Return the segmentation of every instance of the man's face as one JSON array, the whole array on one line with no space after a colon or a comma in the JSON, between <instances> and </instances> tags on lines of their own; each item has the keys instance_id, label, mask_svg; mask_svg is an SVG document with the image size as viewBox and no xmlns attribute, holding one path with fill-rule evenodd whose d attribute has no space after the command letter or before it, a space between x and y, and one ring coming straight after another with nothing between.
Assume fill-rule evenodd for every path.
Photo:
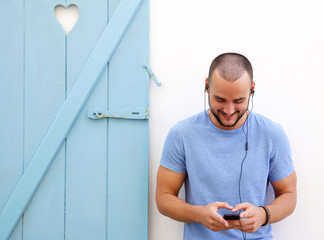
<instances>
[{"instance_id":1,"label":"man's face","mask_svg":"<svg viewBox=\"0 0 324 240\"><path fill-rule=\"evenodd\" d=\"M215 70L212 75L210 80L209 87L209 93L210 117L212 122L218 127L225 130L232 130L240 127L244 122L247 116L246 112L248 105L251 87L251 81L246 71L240 78L233 82L230 82L222 78L219 74L217 70ZM252 90L254 87L254 82L252 85Z\"/></svg>"}]
</instances>

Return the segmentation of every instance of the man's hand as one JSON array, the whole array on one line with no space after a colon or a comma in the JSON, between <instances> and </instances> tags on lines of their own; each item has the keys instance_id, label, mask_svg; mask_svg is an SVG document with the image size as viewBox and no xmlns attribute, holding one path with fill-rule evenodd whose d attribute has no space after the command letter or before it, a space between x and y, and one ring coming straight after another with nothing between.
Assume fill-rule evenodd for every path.
<instances>
[{"instance_id":1,"label":"man's hand","mask_svg":"<svg viewBox=\"0 0 324 240\"><path fill-rule=\"evenodd\" d=\"M233 210L232 208L232 212L237 212L241 210L245 211L240 214L241 220L234 220L228 221L231 227L232 225L234 229L242 230L245 232L252 233L258 230L266 221L266 214L263 208L259 207L257 207L249 203L241 203L243 204L238 204Z\"/></svg>"},{"instance_id":2,"label":"man's hand","mask_svg":"<svg viewBox=\"0 0 324 240\"><path fill-rule=\"evenodd\" d=\"M186 174L182 173L177 173L170 170L161 166L160 166L157 177L157 185L156 196L157 206L160 212L165 215L170 217L178 221L186 222L191 223L200 223L202 224L211 230L214 231L228 230L233 228L218 212L220 208L225 208L229 210L234 208L227 203L223 202L215 202L205 206L192 205L178 198L178 194L181 187L185 179Z\"/></svg>"},{"instance_id":3,"label":"man's hand","mask_svg":"<svg viewBox=\"0 0 324 240\"><path fill-rule=\"evenodd\" d=\"M219 209L224 208L231 210L234 208L227 203L223 202L215 202L208 205L204 206L201 207L200 223L201 223L206 227L211 230L215 232L217 231L228 230L233 228L233 226L230 226L228 222L218 213Z\"/></svg>"}]
</instances>

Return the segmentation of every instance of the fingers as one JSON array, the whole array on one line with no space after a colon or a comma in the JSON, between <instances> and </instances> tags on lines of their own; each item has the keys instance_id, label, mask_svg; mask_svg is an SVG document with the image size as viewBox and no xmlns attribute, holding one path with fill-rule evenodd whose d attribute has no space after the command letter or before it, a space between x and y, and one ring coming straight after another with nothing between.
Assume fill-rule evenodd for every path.
<instances>
[{"instance_id":1,"label":"fingers","mask_svg":"<svg viewBox=\"0 0 324 240\"><path fill-rule=\"evenodd\" d=\"M252 220L248 218L243 218L245 219L235 220L231 220L227 222L232 226L237 227L248 225L253 224L253 220Z\"/></svg>"},{"instance_id":2,"label":"fingers","mask_svg":"<svg viewBox=\"0 0 324 240\"><path fill-rule=\"evenodd\" d=\"M252 205L249 203L245 203L247 202L243 203L242 203L235 206L236 207L232 209L232 212L237 212L242 210L245 211L240 214L240 218L246 218L251 217L252 214L249 212L251 211L249 211Z\"/></svg>"},{"instance_id":3,"label":"fingers","mask_svg":"<svg viewBox=\"0 0 324 240\"><path fill-rule=\"evenodd\" d=\"M228 202L215 202L214 204L219 208L225 208L229 210L232 210L234 208L227 203Z\"/></svg>"},{"instance_id":4,"label":"fingers","mask_svg":"<svg viewBox=\"0 0 324 240\"><path fill-rule=\"evenodd\" d=\"M218 222L223 225L227 228L231 227L230 226L230 225L222 216L218 215L219 217L217 219Z\"/></svg>"},{"instance_id":5,"label":"fingers","mask_svg":"<svg viewBox=\"0 0 324 240\"><path fill-rule=\"evenodd\" d=\"M239 225L231 226L235 229L246 232L251 233L255 232L256 230L257 232L258 226L257 228L256 224L252 223L250 224L245 225L241 224L243 225Z\"/></svg>"},{"instance_id":6,"label":"fingers","mask_svg":"<svg viewBox=\"0 0 324 240\"><path fill-rule=\"evenodd\" d=\"M231 210L234 208L231 206L226 202L214 202L212 205L216 208L212 218L213 218L214 222L215 221L220 225L225 226L225 228L231 228L229 224L218 212L219 209L224 208L230 210Z\"/></svg>"},{"instance_id":7,"label":"fingers","mask_svg":"<svg viewBox=\"0 0 324 240\"><path fill-rule=\"evenodd\" d=\"M229 221L230 226L234 228L235 229L242 231L251 233L256 231L258 228L254 220L252 219L243 219L239 220L233 220Z\"/></svg>"},{"instance_id":8,"label":"fingers","mask_svg":"<svg viewBox=\"0 0 324 240\"><path fill-rule=\"evenodd\" d=\"M251 204L250 204L246 202L244 203L242 203L235 206L232 210L232 212L237 212L238 211L247 209Z\"/></svg>"},{"instance_id":9,"label":"fingers","mask_svg":"<svg viewBox=\"0 0 324 240\"><path fill-rule=\"evenodd\" d=\"M245 210L240 215L241 218L240 221L236 221L230 222L235 229L242 230L245 232L249 232L250 233L254 232L258 230L262 224L263 221L259 219L263 219L262 214L263 212L257 207L249 203L241 203L243 204L239 204L232 209L233 212L238 212L236 211Z\"/></svg>"},{"instance_id":10,"label":"fingers","mask_svg":"<svg viewBox=\"0 0 324 240\"><path fill-rule=\"evenodd\" d=\"M219 225L222 225L226 227L229 227L229 223L217 212L214 212L214 213L211 217L214 222L215 225L216 221Z\"/></svg>"},{"instance_id":11,"label":"fingers","mask_svg":"<svg viewBox=\"0 0 324 240\"><path fill-rule=\"evenodd\" d=\"M211 230L213 231L217 231L228 230L234 228L241 230L240 223L238 220L234 221L230 221L230 220L226 221L218 212L222 208L226 209L234 211L232 212L238 211L244 209L248 209L249 204L246 203L238 205L234 208L226 202L214 202L204 207L205 210L203 215L205 216L201 221L201 223ZM246 226L249 226L249 222L245 222ZM241 221L243 220L247 220L245 219L241 219ZM243 218L242 215L241 218Z\"/></svg>"},{"instance_id":12,"label":"fingers","mask_svg":"<svg viewBox=\"0 0 324 240\"><path fill-rule=\"evenodd\" d=\"M215 220L219 222L219 223L223 225L227 228L231 227L230 226L229 224L221 215L217 213L215 216L216 219ZM226 202L215 202L214 204L216 205L218 209L223 208L230 210L231 210L234 208L231 206Z\"/></svg>"},{"instance_id":13,"label":"fingers","mask_svg":"<svg viewBox=\"0 0 324 240\"><path fill-rule=\"evenodd\" d=\"M242 212L240 215L241 218L248 218L250 215L248 211L244 211L246 212Z\"/></svg>"}]
</instances>

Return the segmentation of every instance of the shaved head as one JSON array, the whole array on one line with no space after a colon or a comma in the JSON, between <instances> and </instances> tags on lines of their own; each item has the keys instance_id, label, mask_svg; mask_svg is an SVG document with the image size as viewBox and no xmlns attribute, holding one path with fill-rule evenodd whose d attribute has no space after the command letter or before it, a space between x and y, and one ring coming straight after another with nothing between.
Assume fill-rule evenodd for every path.
<instances>
[{"instance_id":1,"label":"shaved head","mask_svg":"<svg viewBox=\"0 0 324 240\"><path fill-rule=\"evenodd\" d=\"M252 66L249 60L244 56L240 54L236 53L225 53L216 57L212 62L210 66L208 80L208 84L210 84L210 80L214 71L217 70L220 76L224 79L230 82L233 82L239 78L245 73L243 72L247 72L250 78L252 84L253 78L253 71Z\"/></svg>"}]
</instances>

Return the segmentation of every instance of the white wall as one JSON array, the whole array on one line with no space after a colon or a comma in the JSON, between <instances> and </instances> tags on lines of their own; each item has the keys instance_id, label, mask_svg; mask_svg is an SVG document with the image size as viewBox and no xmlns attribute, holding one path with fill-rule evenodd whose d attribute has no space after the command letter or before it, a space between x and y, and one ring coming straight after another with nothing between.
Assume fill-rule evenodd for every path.
<instances>
[{"instance_id":1,"label":"white wall","mask_svg":"<svg viewBox=\"0 0 324 240\"><path fill-rule=\"evenodd\" d=\"M324 171L324 106L324 75L324 5L323 1L307 0L204 0L200 1L186 0L150 0L150 64L158 80L162 82L162 87L158 88L152 81L150 87L150 137L149 240L175 240L182 239L183 224L162 216L157 210L154 197L157 171L165 137L170 127L180 120L203 110L203 100L204 80L207 75L210 62L220 53L231 51L242 53L248 57L252 63L255 71L256 90L254 100L254 110L282 124L290 138L296 171L298 176L298 203L295 212L285 220L272 226L275 239L295 240L316 239L323 239L324 233L324 179L322 175Z\"/></svg>"}]
</instances>

